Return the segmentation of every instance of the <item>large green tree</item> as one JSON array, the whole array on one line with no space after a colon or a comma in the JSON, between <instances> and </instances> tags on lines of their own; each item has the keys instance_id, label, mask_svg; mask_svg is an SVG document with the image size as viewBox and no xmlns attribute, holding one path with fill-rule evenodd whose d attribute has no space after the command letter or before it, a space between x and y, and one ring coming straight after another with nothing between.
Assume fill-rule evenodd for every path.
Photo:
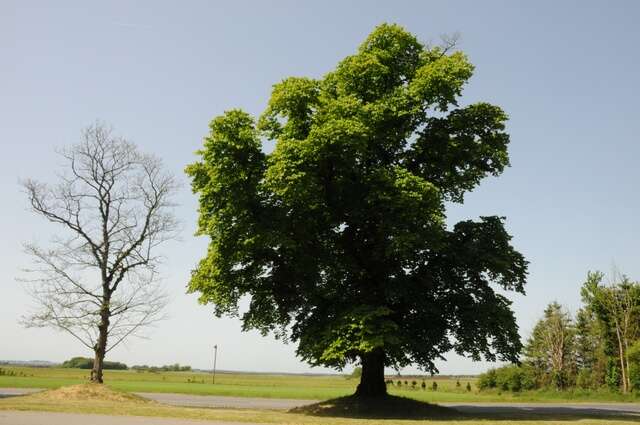
<instances>
[{"instance_id":1,"label":"large green tree","mask_svg":"<svg viewBox=\"0 0 640 425\"><path fill-rule=\"evenodd\" d=\"M245 329L256 329L298 343L297 354L310 364L341 368L350 363L360 363L363 372L356 395L385 395L384 368L414 364L435 373L435 361L451 350L471 357L515 361L522 348L510 301L495 288L523 292L528 263L511 245L501 217L490 216L446 226L445 203L462 203L464 194L476 187L485 176L500 174L508 164L506 114L498 107L483 102L460 107L457 101L474 68L463 53L437 47L427 47L399 26L384 24L376 28L354 53L321 79L291 77L275 85L267 109L257 121L241 110L231 110L213 120L198 162L187 167L194 192L200 196L199 234L212 238L207 253L192 274L189 290L201 293L200 302L213 303L217 315L240 315ZM275 141L275 149L269 155L262 152L263 141ZM248 295L248 309L239 312L239 301Z\"/></svg>"}]
</instances>

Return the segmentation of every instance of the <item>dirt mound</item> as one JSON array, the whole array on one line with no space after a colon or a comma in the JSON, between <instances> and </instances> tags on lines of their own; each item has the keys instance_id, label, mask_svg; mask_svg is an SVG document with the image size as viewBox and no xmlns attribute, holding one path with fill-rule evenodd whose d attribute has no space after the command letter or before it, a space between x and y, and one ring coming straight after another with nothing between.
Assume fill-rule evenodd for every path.
<instances>
[{"instance_id":1,"label":"dirt mound","mask_svg":"<svg viewBox=\"0 0 640 425\"><path fill-rule=\"evenodd\" d=\"M67 386L34 394L31 397L47 400L59 400L82 401L91 400L106 401L144 403L151 403L151 401L132 394L127 393L114 390L102 384L92 384L88 383L79 385Z\"/></svg>"}]
</instances>

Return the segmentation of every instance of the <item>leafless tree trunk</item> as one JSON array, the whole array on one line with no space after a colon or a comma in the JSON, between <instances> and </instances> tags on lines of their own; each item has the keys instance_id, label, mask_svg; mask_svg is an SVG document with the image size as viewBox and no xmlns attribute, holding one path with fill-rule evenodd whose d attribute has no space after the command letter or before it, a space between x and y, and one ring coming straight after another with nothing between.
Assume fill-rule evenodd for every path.
<instances>
[{"instance_id":1,"label":"leafless tree trunk","mask_svg":"<svg viewBox=\"0 0 640 425\"><path fill-rule=\"evenodd\" d=\"M113 135L111 130L98 122L84 131L82 141L60 152L66 166L56 185L49 185L30 180L22 182L33 211L64 230L64 236L55 237L47 250L31 243L25 244L25 250L33 259L33 265L22 279L36 302L37 311L24 318L25 325L35 327L54 327L70 333L95 353L91 382L103 383L103 365L105 354L127 338L161 318L166 297L159 286L157 270L161 257L156 254L156 247L166 241L178 237L179 225L174 216L171 199L177 188L175 178L164 171L160 160L154 156L140 153L132 143Z\"/></svg>"}]
</instances>

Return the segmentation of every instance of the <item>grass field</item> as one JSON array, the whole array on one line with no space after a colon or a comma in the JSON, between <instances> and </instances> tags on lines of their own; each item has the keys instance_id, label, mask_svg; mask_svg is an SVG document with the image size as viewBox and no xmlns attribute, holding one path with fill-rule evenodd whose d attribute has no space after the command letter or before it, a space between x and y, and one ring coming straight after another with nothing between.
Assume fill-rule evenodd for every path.
<instances>
[{"instance_id":1,"label":"grass field","mask_svg":"<svg viewBox=\"0 0 640 425\"><path fill-rule=\"evenodd\" d=\"M324 400L353 394L358 381L340 376L281 375L270 374L217 373L215 386L211 384L211 374L184 372L165 372L159 373L128 371L105 371L105 381L110 388L130 392L155 392L249 397L286 398ZM460 378L460 387L456 387L456 379L430 378L425 379L428 389L423 391L420 387L421 377L393 377L394 383L401 379L404 383L399 389L396 385L389 387L390 393L417 400L429 402L515 402L612 401L617 402L640 401L638 395L625 395L604 391L580 391L568 392L546 391L533 391L514 394L505 392L487 391L480 392L475 388L475 380ZM54 388L87 382L89 374L89 370L54 368L40 368L6 367L1 368L16 376L0 375L0 387L31 388ZM410 384L414 380L418 383L415 390L404 385L405 380ZM438 382L438 391L431 390L432 381ZM469 393L465 388L468 381L473 389Z\"/></svg>"},{"instance_id":2,"label":"grass field","mask_svg":"<svg viewBox=\"0 0 640 425\"><path fill-rule=\"evenodd\" d=\"M638 423L635 417L610 416L596 417L587 415L563 414L537 414L533 413L489 414L466 415L449 409L397 397L384 403L362 402L358 405L346 398L321 404L330 409L322 413L317 410L304 408L295 412L243 409L215 409L187 408L167 406L124 393L112 390L104 386L86 384L20 397L12 397L0 400L0 410L17 410L118 415L177 418L239 422L316 425L322 424L331 425L380 425L403 424L457 425L479 423L486 425L523 425L534 424L539 425L568 423L585 425L626 424ZM345 405L353 409L349 411L344 410ZM332 404L338 405L338 409L333 409Z\"/></svg>"}]
</instances>

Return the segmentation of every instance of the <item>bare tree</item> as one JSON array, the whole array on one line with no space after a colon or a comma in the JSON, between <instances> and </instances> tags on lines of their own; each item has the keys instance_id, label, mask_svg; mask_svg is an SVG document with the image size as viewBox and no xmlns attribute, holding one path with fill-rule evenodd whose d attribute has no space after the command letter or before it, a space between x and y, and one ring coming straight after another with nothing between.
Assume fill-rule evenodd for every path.
<instances>
[{"instance_id":1,"label":"bare tree","mask_svg":"<svg viewBox=\"0 0 640 425\"><path fill-rule=\"evenodd\" d=\"M140 153L134 144L113 135L111 129L99 122L83 131L82 142L60 151L65 167L54 186L29 180L23 182L32 210L65 230L64 235L55 237L46 249L31 243L25 244L25 250L34 260L23 279L36 302L37 312L24 318L25 325L35 327L53 327L70 333L95 354L91 382L103 383L103 363L105 354L125 340L161 318L166 298L158 283L158 267L162 258L155 253L162 242L178 237L179 225L173 213L172 197L178 187L175 178L164 170L161 161L155 156Z\"/></svg>"}]
</instances>

